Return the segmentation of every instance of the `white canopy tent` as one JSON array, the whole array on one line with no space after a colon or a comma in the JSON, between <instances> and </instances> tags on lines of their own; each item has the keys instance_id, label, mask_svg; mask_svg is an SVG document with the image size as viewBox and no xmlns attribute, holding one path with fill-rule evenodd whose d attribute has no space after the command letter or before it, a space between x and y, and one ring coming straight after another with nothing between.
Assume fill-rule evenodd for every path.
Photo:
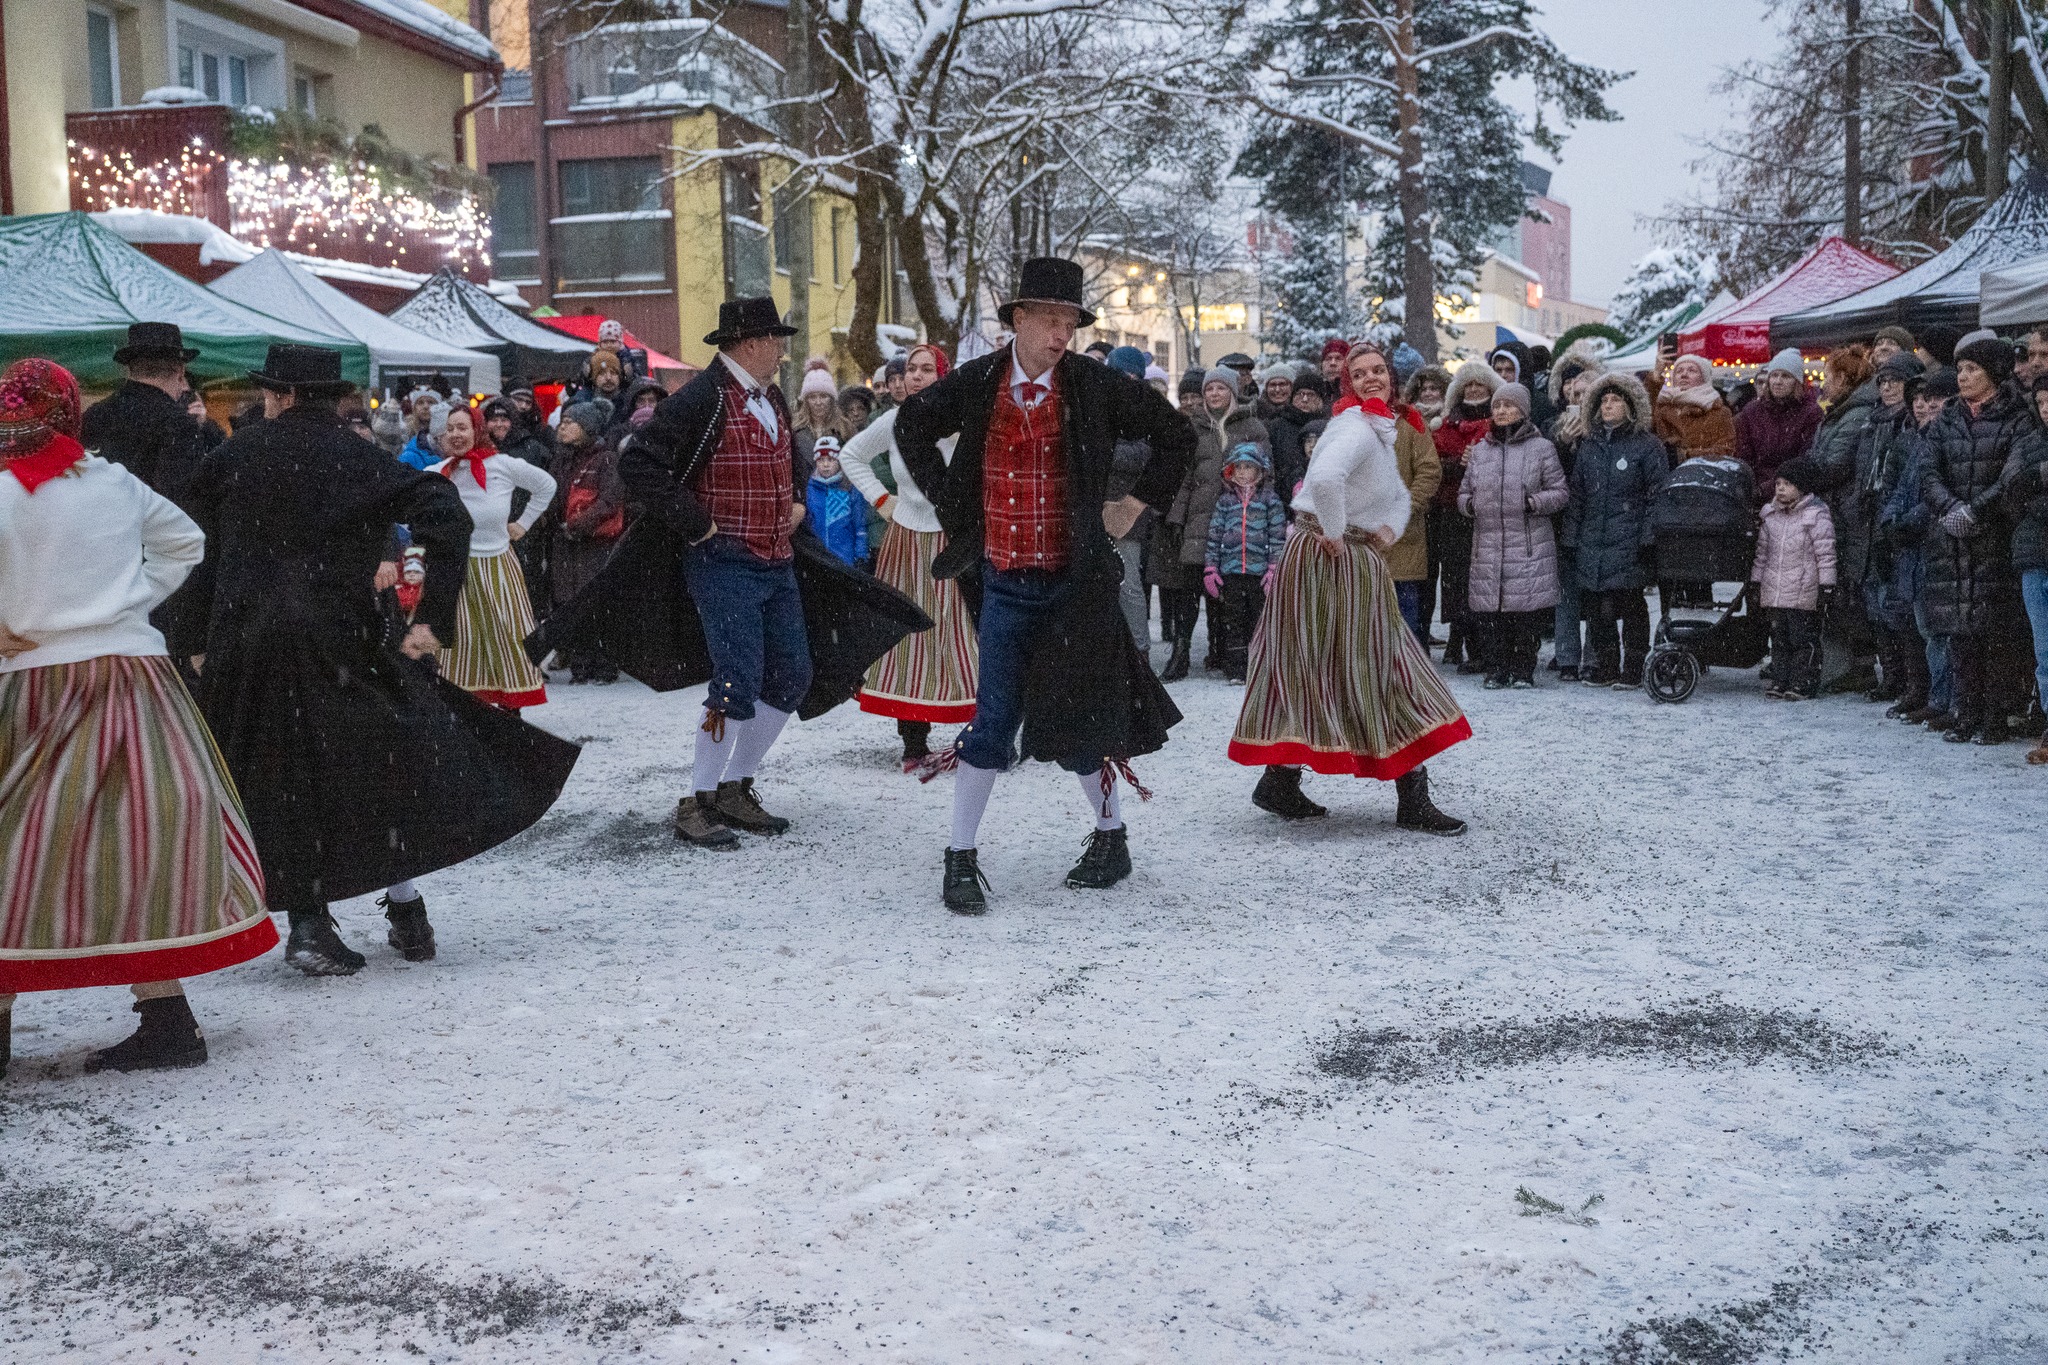
<instances>
[{"instance_id":1,"label":"white canopy tent","mask_svg":"<svg viewBox=\"0 0 2048 1365\"><path fill-rule=\"evenodd\" d=\"M388 318L336 289L276 249L267 249L211 283L207 288L243 305L307 328L359 339L370 353L372 389L403 389L430 376L444 377L467 393L497 394L502 387L501 364L495 355L457 347Z\"/></svg>"},{"instance_id":2,"label":"white canopy tent","mask_svg":"<svg viewBox=\"0 0 2048 1365\"><path fill-rule=\"evenodd\" d=\"M2048 323L2048 255L2042 255L2001 268L1983 271L1980 276L1980 323L1987 327L2011 327Z\"/></svg>"}]
</instances>

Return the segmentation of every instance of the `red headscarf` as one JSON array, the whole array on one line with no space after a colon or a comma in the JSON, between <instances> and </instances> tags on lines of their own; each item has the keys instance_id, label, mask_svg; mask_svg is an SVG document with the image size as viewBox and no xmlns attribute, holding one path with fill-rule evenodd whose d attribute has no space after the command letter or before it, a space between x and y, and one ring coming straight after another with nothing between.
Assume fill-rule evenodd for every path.
<instances>
[{"instance_id":1,"label":"red headscarf","mask_svg":"<svg viewBox=\"0 0 2048 1365\"><path fill-rule=\"evenodd\" d=\"M906 355L906 360L920 351L928 352L932 356L937 377L942 380L948 373L950 366L947 356L939 347L930 343L918 343L910 348Z\"/></svg>"},{"instance_id":2,"label":"red headscarf","mask_svg":"<svg viewBox=\"0 0 2048 1365\"><path fill-rule=\"evenodd\" d=\"M470 420L474 436L474 443L469 451L446 457L443 474L453 481L460 466L466 464L479 489L487 488L484 462L498 453L491 444L474 409L466 409L470 414Z\"/></svg>"},{"instance_id":3,"label":"red headscarf","mask_svg":"<svg viewBox=\"0 0 2048 1365\"><path fill-rule=\"evenodd\" d=\"M75 378L64 368L44 359L28 358L13 363L0 377L0 461L31 494L41 484L75 466L86 453L78 441L82 406Z\"/></svg>"},{"instance_id":4,"label":"red headscarf","mask_svg":"<svg viewBox=\"0 0 2048 1365\"><path fill-rule=\"evenodd\" d=\"M1404 419L1418 431L1427 434L1427 429L1418 412L1407 404L1391 405L1381 397L1363 401L1355 395L1350 379L1349 358L1362 353L1378 354L1385 360L1387 355L1382 348L1368 340L1347 347L1344 374L1344 395L1331 405L1330 415L1332 419L1351 408L1359 408L1369 415L1392 419ZM1389 362L1389 373L1391 379L1391 362Z\"/></svg>"}]
</instances>

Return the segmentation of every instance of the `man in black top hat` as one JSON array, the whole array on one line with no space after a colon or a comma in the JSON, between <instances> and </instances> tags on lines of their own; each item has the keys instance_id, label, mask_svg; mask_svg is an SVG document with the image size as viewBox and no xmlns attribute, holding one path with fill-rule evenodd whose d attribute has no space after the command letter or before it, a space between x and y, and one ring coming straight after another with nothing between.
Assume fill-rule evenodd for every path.
<instances>
[{"instance_id":1,"label":"man in black top hat","mask_svg":"<svg viewBox=\"0 0 2048 1365\"><path fill-rule=\"evenodd\" d=\"M1122 563L1112 542L1129 533L1148 507L1164 513L1177 492L1196 442L1194 428L1152 387L1110 366L1091 363L1069 351L1076 327L1092 324L1078 264L1049 256L1025 262L1017 295L998 310L1015 339L994 353L968 362L905 402L896 421L896 443L918 486L931 498L948 541L932 567L935 578L956 578L980 611L977 713L957 744L952 836L945 856L943 902L958 914L984 912L977 832L997 776L1022 755L1059 764L1079 776L1095 825L1087 849L1066 880L1071 887L1107 888L1130 874L1131 861L1117 794L1118 773L1133 781L1128 761L1162 746L1179 713L1140 655L1121 610ZM1149 442L1150 454L1126 496L1110 501L1108 483L1118 441ZM949 464L940 453L939 440L959 436Z\"/></svg>"},{"instance_id":2,"label":"man in black top hat","mask_svg":"<svg viewBox=\"0 0 2048 1365\"><path fill-rule=\"evenodd\" d=\"M81 443L107 460L123 465L161 495L176 501L205 453L199 426L181 400L190 388L185 366L201 352L184 344L180 328L173 323L139 322L128 327L128 343L114 352L114 360L126 368L127 380L115 393L85 411L81 429Z\"/></svg>"},{"instance_id":3,"label":"man in black top hat","mask_svg":"<svg viewBox=\"0 0 2048 1365\"><path fill-rule=\"evenodd\" d=\"M433 958L436 945L423 900L410 880L481 853L528 827L553 803L575 759L577 748L477 700L437 676L425 657L453 638L472 525L459 494L447 478L408 467L346 429L336 403L355 387L343 378L339 352L319 347L274 344L252 381L262 390L266 420L243 429L209 454L187 488L187 508L207 535L207 556L176 600L175 644L201 675L196 694L242 796L265 875L267 902L291 918L286 961L309 975L350 975L366 963L337 933L327 903L383 889L391 946L414 962ZM392 651L372 585L392 525L403 523L426 554L427 575L409 632Z\"/></svg>"}]
</instances>

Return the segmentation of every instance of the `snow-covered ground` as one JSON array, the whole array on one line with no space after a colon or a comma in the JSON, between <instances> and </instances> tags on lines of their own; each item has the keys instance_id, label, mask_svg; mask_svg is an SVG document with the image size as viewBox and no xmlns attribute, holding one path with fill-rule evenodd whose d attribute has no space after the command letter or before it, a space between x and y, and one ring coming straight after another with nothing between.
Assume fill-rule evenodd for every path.
<instances>
[{"instance_id":1,"label":"snow-covered ground","mask_svg":"<svg viewBox=\"0 0 2048 1365\"><path fill-rule=\"evenodd\" d=\"M1239 692L1209 676L1174 687L1188 718L1167 751L1138 765L1157 799L1128 810L1138 874L1106 895L1061 888L1085 827L1073 779L1040 766L1000 785L983 842L993 912L962 921L937 904L949 787L898 776L892 726L846 708L789 732L761 785L795 830L725 857L679 848L665 828L693 736L694 696L565 686L535 719L587 746L562 805L514 845L423 882L441 938L437 963L400 962L367 899L337 910L371 965L355 979L307 981L272 957L191 985L213 1058L199 1071L83 1077L82 1057L132 1027L121 990L23 998L13 1074L0 1086L0 1356L10 1361L971 1362L1648 1361L2048 1361L2048 1094L2041 883L2045 775L2005 749L1945 745L1857 700L1766 704L1751 677L1716 675L1683 707L1567 685L1496 694L1455 679L1478 735L1432 765L1440 804L1474 822L1458 842L1397 833L1388 787L1312 779L1330 819L1286 827L1248 805L1252 775L1222 757Z\"/></svg>"}]
</instances>

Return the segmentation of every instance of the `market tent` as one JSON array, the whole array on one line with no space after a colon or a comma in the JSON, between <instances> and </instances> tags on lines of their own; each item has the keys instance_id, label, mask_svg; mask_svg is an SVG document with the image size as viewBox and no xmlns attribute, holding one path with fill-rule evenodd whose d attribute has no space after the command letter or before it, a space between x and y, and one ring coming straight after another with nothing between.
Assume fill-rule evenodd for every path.
<instances>
[{"instance_id":1,"label":"market tent","mask_svg":"<svg viewBox=\"0 0 2048 1365\"><path fill-rule=\"evenodd\" d=\"M1732 294L1724 289L1711 300L1690 302L1675 307L1653 320L1640 335L1606 358L1605 365L1613 371L1632 372L1654 369L1658 360L1658 345L1661 338L1679 331L1707 313L1728 308L1738 302Z\"/></svg>"},{"instance_id":2,"label":"market tent","mask_svg":"<svg viewBox=\"0 0 2048 1365\"><path fill-rule=\"evenodd\" d=\"M1980 281L1980 323L1987 327L2027 326L2048 323L2048 254L2013 265L1983 272Z\"/></svg>"},{"instance_id":3,"label":"market tent","mask_svg":"<svg viewBox=\"0 0 2048 1365\"><path fill-rule=\"evenodd\" d=\"M593 346L544 327L516 313L484 289L443 266L389 316L391 320L456 347L489 352L500 359L502 374L530 382L572 379L579 375Z\"/></svg>"},{"instance_id":4,"label":"market tent","mask_svg":"<svg viewBox=\"0 0 2048 1365\"><path fill-rule=\"evenodd\" d=\"M1967 332L1979 325L1981 272L2048 254L2048 170L2033 168L1981 214L1977 223L1940 254L1891 279L1827 305L1773 317L1770 343L1775 347L1796 346L1816 352L1872 336L1879 327L1896 324L1917 331L1939 326Z\"/></svg>"},{"instance_id":5,"label":"market tent","mask_svg":"<svg viewBox=\"0 0 2048 1365\"><path fill-rule=\"evenodd\" d=\"M342 352L344 376L358 384L368 382L369 354L360 341L269 315L213 293L153 260L83 213L67 213L0 218L0 286L10 303L0 314L0 363L34 355L67 367L87 391L110 391L125 380L111 353L125 343L127 326L136 321L171 322L181 327L187 344L201 352L188 369L201 384L261 370L270 343L287 342L327 347Z\"/></svg>"},{"instance_id":6,"label":"market tent","mask_svg":"<svg viewBox=\"0 0 2048 1365\"><path fill-rule=\"evenodd\" d=\"M598 330L605 318L596 314L570 316L560 314L534 318L539 324L584 341L596 343ZM669 356L648 345L629 330L624 335L624 346L645 351L651 372L673 371L685 378L698 373L702 367Z\"/></svg>"},{"instance_id":7,"label":"market tent","mask_svg":"<svg viewBox=\"0 0 2048 1365\"><path fill-rule=\"evenodd\" d=\"M1772 357L1771 318L1775 315L1816 307L1833 302L1899 275L1898 267L1835 236L1828 236L1796 262L1741 299L1700 314L1679 335L1678 351L1723 364L1762 365Z\"/></svg>"},{"instance_id":8,"label":"market tent","mask_svg":"<svg viewBox=\"0 0 2048 1365\"><path fill-rule=\"evenodd\" d=\"M500 368L496 355L456 347L398 323L341 292L277 250L269 248L206 286L212 291L237 302L312 329L355 338L368 349L371 363L370 388L383 389L410 385L430 376L446 377L460 392L494 394L501 389Z\"/></svg>"}]
</instances>

